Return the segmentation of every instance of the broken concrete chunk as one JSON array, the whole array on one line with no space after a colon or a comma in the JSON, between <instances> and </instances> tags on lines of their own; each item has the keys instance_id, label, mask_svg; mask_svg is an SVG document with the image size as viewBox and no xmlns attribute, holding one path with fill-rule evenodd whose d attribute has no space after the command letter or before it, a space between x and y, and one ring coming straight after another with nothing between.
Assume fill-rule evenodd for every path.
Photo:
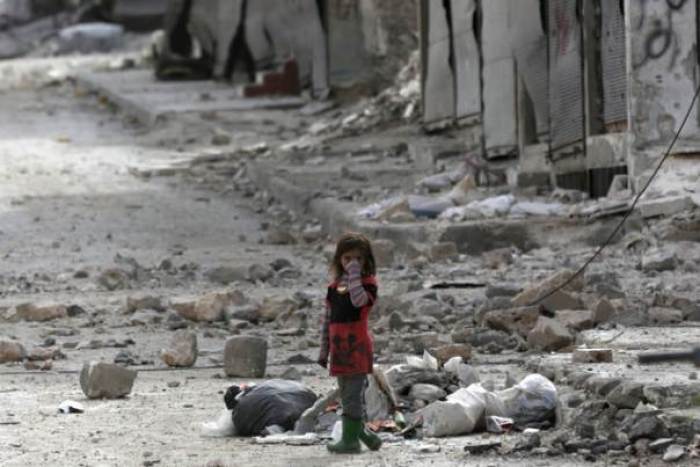
<instances>
[{"instance_id":1,"label":"broken concrete chunk","mask_svg":"<svg viewBox=\"0 0 700 467\"><path fill-rule=\"evenodd\" d=\"M227 376L234 376L248 378L263 378L266 370L268 344L266 340L262 338L253 336L236 336L227 340L224 351L224 370Z\"/></svg>"},{"instance_id":2,"label":"broken concrete chunk","mask_svg":"<svg viewBox=\"0 0 700 467\"><path fill-rule=\"evenodd\" d=\"M119 25L105 23L96 22L92 23L85 23L72 26L62 29L58 35L58 51L62 54L66 54L78 52L84 54L98 52L108 52L117 49L122 45L124 33L124 28Z\"/></svg>"},{"instance_id":3,"label":"broken concrete chunk","mask_svg":"<svg viewBox=\"0 0 700 467\"><path fill-rule=\"evenodd\" d=\"M521 307L502 310L495 310L486 312L484 319L484 323L492 329L503 331L510 333L516 333L526 338L536 324L541 314L541 306L532 306L530 307Z\"/></svg>"},{"instance_id":4,"label":"broken concrete chunk","mask_svg":"<svg viewBox=\"0 0 700 467\"><path fill-rule=\"evenodd\" d=\"M644 388L642 384L631 381L626 381L621 383L610 391L606 396L606 400L610 403L620 408L634 409L640 402L644 402L645 400L643 393Z\"/></svg>"},{"instance_id":5,"label":"broken concrete chunk","mask_svg":"<svg viewBox=\"0 0 700 467\"><path fill-rule=\"evenodd\" d=\"M19 343L15 341L11 340L5 339L0 338L0 363L17 362L22 361L26 356L26 351L24 347Z\"/></svg>"},{"instance_id":6,"label":"broken concrete chunk","mask_svg":"<svg viewBox=\"0 0 700 467\"><path fill-rule=\"evenodd\" d=\"M196 299L188 298L175 299L171 304L178 314L184 318L194 321L201 322L212 322L224 320L225 310L232 304L242 304L246 302L245 296L240 291L230 291L228 292L213 292Z\"/></svg>"},{"instance_id":7,"label":"broken concrete chunk","mask_svg":"<svg viewBox=\"0 0 700 467\"><path fill-rule=\"evenodd\" d=\"M563 284L573 276L574 271L566 270L558 273L535 285L532 285L516 296L512 301L514 306L527 306ZM584 284L583 278L579 275L562 290L569 291L579 292L583 290Z\"/></svg>"},{"instance_id":8,"label":"broken concrete chunk","mask_svg":"<svg viewBox=\"0 0 700 467\"><path fill-rule=\"evenodd\" d=\"M205 277L212 282L223 285L228 285L234 282L240 281L244 281L248 279L248 269L243 266L238 267L220 266L211 269L205 273Z\"/></svg>"},{"instance_id":9,"label":"broken concrete chunk","mask_svg":"<svg viewBox=\"0 0 700 467\"><path fill-rule=\"evenodd\" d=\"M266 235L265 243L271 245L293 245L297 243L296 238L286 229L279 227L274 227L269 229Z\"/></svg>"},{"instance_id":10,"label":"broken concrete chunk","mask_svg":"<svg viewBox=\"0 0 700 467\"><path fill-rule=\"evenodd\" d=\"M675 253L668 251L658 251L645 255L642 259L642 270L646 272L653 272L651 271L659 272L668 271L676 269L678 262Z\"/></svg>"},{"instance_id":11,"label":"broken concrete chunk","mask_svg":"<svg viewBox=\"0 0 700 467\"><path fill-rule=\"evenodd\" d=\"M171 367L190 367L194 365L196 361L198 353L197 337L195 333L183 330L174 333L168 348L161 351L161 358L164 363Z\"/></svg>"},{"instance_id":12,"label":"broken concrete chunk","mask_svg":"<svg viewBox=\"0 0 700 467\"><path fill-rule=\"evenodd\" d=\"M569 346L573 343L573 337L567 329L560 323L553 319L541 316L532 330L527 337L527 341L530 348L542 351L556 351L561 350Z\"/></svg>"},{"instance_id":13,"label":"broken concrete chunk","mask_svg":"<svg viewBox=\"0 0 700 467\"><path fill-rule=\"evenodd\" d=\"M51 304L43 305L38 305L27 303L27 304L16 305L16 312L18 317L26 321L43 322L63 318L68 316L67 306Z\"/></svg>"},{"instance_id":14,"label":"broken concrete chunk","mask_svg":"<svg viewBox=\"0 0 700 467\"><path fill-rule=\"evenodd\" d=\"M290 298L286 297L265 297L261 305L258 307L257 312L258 320L264 322L270 322L282 317L286 318L296 310L298 306L297 302Z\"/></svg>"},{"instance_id":15,"label":"broken concrete chunk","mask_svg":"<svg viewBox=\"0 0 700 467\"><path fill-rule=\"evenodd\" d=\"M512 264L514 260L513 248L501 248L488 251L483 253L482 256L486 267L493 269L497 269ZM520 287L517 293L521 291Z\"/></svg>"},{"instance_id":16,"label":"broken concrete chunk","mask_svg":"<svg viewBox=\"0 0 700 467\"><path fill-rule=\"evenodd\" d=\"M683 321L683 313L681 310L670 308L657 307L653 307L648 310L649 315L649 319L651 323L662 324L668 324L679 323Z\"/></svg>"},{"instance_id":17,"label":"broken concrete chunk","mask_svg":"<svg viewBox=\"0 0 700 467\"><path fill-rule=\"evenodd\" d=\"M516 295L522 291L522 287L516 284L508 283L504 283L500 284L490 284L486 286L485 294L487 298L502 297L512 297Z\"/></svg>"},{"instance_id":18,"label":"broken concrete chunk","mask_svg":"<svg viewBox=\"0 0 700 467\"><path fill-rule=\"evenodd\" d=\"M454 258L458 256L458 251L457 246L455 242L440 242L431 246L429 252L429 256L432 261L443 261L448 260Z\"/></svg>"},{"instance_id":19,"label":"broken concrete chunk","mask_svg":"<svg viewBox=\"0 0 700 467\"><path fill-rule=\"evenodd\" d=\"M126 306L126 312L130 314L142 310L153 310L161 312L166 310L165 309L162 298L157 296L143 295L127 297Z\"/></svg>"},{"instance_id":20,"label":"broken concrete chunk","mask_svg":"<svg viewBox=\"0 0 700 467\"><path fill-rule=\"evenodd\" d=\"M556 312L555 319L572 331L580 331L592 328L594 325L593 314L590 310L562 310Z\"/></svg>"},{"instance_id":21,"label":"broken concrete chunk","mask_svg":"<svg viewBox=\"0 0 700 467\"><path fill-rule=\"evenodd\" d=\"M686 451L685 447L677 444L674 444L669 446L663 456L663 462L675 462L679 460L686 455Z\"/></svg>"},{"instance_id":22,"label":"broken concrete chunk","mask_svg":"<svg viewBox=\"0 0 700 467\"><path fill-rule=\"evenodd\" d=\"M572 354L572 362L577 363L609 363L613 361L613 354L612 349L575 349Z\"/></svg>"},{"instance_id":23,"label":"broken concrete chunk","mask_svg":"<svg viewBox=\"0 0 700 467\"><path fill-rule=\"evenodd\" d=\"M688 196L676 196L672 197L666 197L658 199L640 201L636 207L636 208L644 219L659 216L673 216L673 215L683 211L692 209L694 206L692 199Z\"/></svg>"},{"instance_id":24,"label":"broken concrete chunk","mask_svg":"<svg viewBox=\"0 0 700 467\"><path fill-rule=\"evenodd\" d=\"M138 372L113 364L97 362L91 362L84 365L80 374L80 382L81 388L86 396L91 399L101 398L110 399L114 399L123 397L128 395L131 391Z\"/></svg>"},{"instance_id":25,"label":"broken concrete chunk","mask_svg":"<svg viewBox=\"0 0 700 467\"><path fill-rule=\"evenodd\" d=\"M616 309L608 299L602 298L595 303L592 308L592 317L594 324L605 323L611 321L614 317L616 313Z\"/></svg>"},{"instance_id":26,"label":"broken concrete chunk","mask_svg":"<svg viewBox=\"0 0 700 467\"><path fill-rule=\"evenodd\" d=\"M126 289L129 283L129 276L124 270L116 268L112 268L101 272L97 279L98 284L110 291Z\"/></svg>"},{"instance_id":27,"label":"broken concrete chunk","mask_svg":"<svg viewBox=\"0 0 700 467\"><path fill-rule=\"evenodd\" d=\"M446 362L455 357L461 357L463 362L467 362L471 359L472 353L472 349L470 345L466 344L449 344L429 350L430 352L438 361L440 365L444 365Z\"/></svg>"}]
</instances>

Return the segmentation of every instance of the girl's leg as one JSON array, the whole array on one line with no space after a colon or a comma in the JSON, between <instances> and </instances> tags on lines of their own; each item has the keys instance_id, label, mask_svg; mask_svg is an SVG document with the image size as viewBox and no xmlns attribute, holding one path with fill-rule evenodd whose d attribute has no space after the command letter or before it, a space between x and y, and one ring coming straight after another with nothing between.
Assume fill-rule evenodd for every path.
<instances>
[{"instance_id":1,"label":"girl's leg","mask_svg":"<svg viewBox=\"0 0 700 467\"><path fill-rule=\"evenodd\" d=\"M338 383L343 411L342 422L342 439L336 443L332 443L327 445L328 450L335 453L357 453L361 452L360 437L360 433L362 429L362 390L364 386L364 375L352 375L348 376L338 376Z\"/></svg>"}]
</instances>

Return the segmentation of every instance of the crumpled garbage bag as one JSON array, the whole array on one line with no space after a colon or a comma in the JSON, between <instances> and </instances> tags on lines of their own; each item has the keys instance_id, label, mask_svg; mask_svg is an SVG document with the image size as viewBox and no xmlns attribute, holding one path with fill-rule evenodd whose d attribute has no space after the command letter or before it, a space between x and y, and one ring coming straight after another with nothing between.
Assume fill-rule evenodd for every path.
<instances>
[{"instance_id":1,"label":"crumpled garbage bag","mask_svg":"<svg viewBox=\"0 0 700 467\"><path fill-rule=\"evenodd\" d=\"M519 383L511 388L502 391L498 394L505 407L506 416L514 420L516 427L521 428L530 425L537 425L555 419L557 400L557 393L556 386L547 378L539 374L530 374Z\"/></svg>"},{"instance_id":2,"label":"crumpled garbage bag","mask_svg":"<svg viewBox=\"0 0 700 467\"><path fill-rule=\"evenodd\" d=\"M233 407L228 407L232 412L232 419L238 436L257 436L263 434L266 427L273 425L278 425L288 431L293 430L296 422L305 411L315 403L317 396L309 389L301 383L295 381L274 379L245 389L234 397L236 401ZM227 392L236 390L237 386L232 386Z\"/></svg>"}]
</instances>

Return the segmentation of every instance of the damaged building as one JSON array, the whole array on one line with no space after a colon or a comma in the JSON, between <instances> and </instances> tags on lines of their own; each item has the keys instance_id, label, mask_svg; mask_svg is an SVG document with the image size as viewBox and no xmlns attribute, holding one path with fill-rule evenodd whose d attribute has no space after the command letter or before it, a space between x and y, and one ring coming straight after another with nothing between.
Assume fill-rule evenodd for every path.
<instances>
[{"instance_id":1,"label":"damaged building","mask_svg":"<svg viewBox=\"0 0 700 467\"><path fill-rule=\"evenodd\" d=\"M492 166L509 172L509 181L520 186L548 185L585 191L595 197L605 196L615 175L628 174L633 188L638 188L663 154L680 126L698 84L698 4L692 1L508 0L424 0L420 1L423 108L423 123L430 131L455 124L462 127L469 150L484 157ZM671 165L678 165L681 172L699 150L700 124L698 110L694 108L675 148Z\"/></svg>"}]
</instances>

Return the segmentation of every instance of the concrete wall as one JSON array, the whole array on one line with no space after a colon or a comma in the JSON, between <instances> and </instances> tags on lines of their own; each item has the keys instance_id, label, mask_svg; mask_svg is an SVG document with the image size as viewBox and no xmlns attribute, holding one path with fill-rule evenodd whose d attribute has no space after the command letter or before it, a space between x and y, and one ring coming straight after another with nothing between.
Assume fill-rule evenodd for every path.
<instances>
[{"instance_id":1,"label":"concrete wall","mask_svg":"<svg viewBox=\"0 0 700 467\"><path fill-rule=\"evenodd\" d=\"M700 82L698 64L696 2L687 0L648 1L628 0L625 3L628 14L626 19L629 75L628 84L628 107L630 127L630 143L629 166L633 176L637 177L652 169L679 128L696 89ZM692 111L689 119L674 150L675 153L700 152L700 129L699 114L696 106Z\"/></svg>"}]
</instances>

